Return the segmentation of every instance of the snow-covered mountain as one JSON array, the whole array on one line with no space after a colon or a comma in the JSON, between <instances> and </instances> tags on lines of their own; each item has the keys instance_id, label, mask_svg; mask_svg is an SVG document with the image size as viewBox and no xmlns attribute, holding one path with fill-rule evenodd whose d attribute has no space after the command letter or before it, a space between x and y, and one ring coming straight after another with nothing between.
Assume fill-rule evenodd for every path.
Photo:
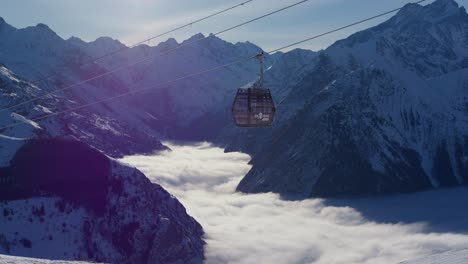
<instances>
[{"instance_id":1,"label":"snow-covered mountain","mask_svg":"<svg viewBox=\"0 0 468 264\"><path fill-rule=\"evenodd\" d=\"M0 169L0 233L0 254L48 259L69 260L79 260L112 263L202 263L203 257L202 227L187 214L184 207L171 195L157 184L152 184L141 172L110 159L98 151L81 142L52 139L31 140L18 150L11 162L11 166Z\"/></svg>"},{"instance_id":2,"label":"snow-covered mountain","mask_svg":"<svg viewBox=\"0 0 468 264\"><path fill-rule=\"evenodd\" d=\"M92 145L109 153L130 154L144 151L146 146L154 149L158 147L153 144L141 145L140 142L156 142L158 138L175 139L214 139L232 120L229 110L237 89L258 79L259 66L255 59L201 75L164 85L160 84L180 77L258 54L262 49L249 42L232 44L213 35L205 36L199 33L180 43L173 39L169 39L153 47L144 45L128 48L118 41L108 37L102 37L88 43L76 37L64 40L43 24L23 29L17 29L9 25L2 19L0 23L0 62L8 69L24 79L37 84L42 91L37 94L43 94L72 85L68 90L54 94L57 100L62 98L60 109L74 107L129 91L152 87L152 89L89 107L80 111L73 111L76 115L67 119L68 123L75 121L80 117L95 116L92 120L83 117L83 122L88 122L87 126L77 125L72 128L76 130L95 126L102 123L112 131L121 131L123 135L141 134L141 138L135 139L129 150L124 150L117 148L109 149L101 142ZM266 67L271 66L282 54L266 55ZM113 74L108 74L90 82L74 85L78 82L114 70ZM122 51L109 56L92 61L92 59L117 50ZM289 77L283 76L278 81L289 82ZM94 135L89 131L83 131L82 135ZM286 92L280 87L278 91L281 95ZM301 60L307 60L309 55L304 55ZM313 54L309 50L302 53ZM11 109L19 111L24 109ZM287 56L295 56L291 53Z\"/></svg>"},{"instance_id":3,"label":"snow-covered mountain","mask_svg":"<svg viewBox=\"0 0 468 264\"><path fill-rule=\"evenodd\" d=\"M465 9L452 0L438 0L426 6L410 4L386 22L337 42L319 54L318 61L311 60L311 68L296 79L298 84L292 89L278 109L279 114L284 111L291 118L279 119L271 134L261 134L247 140L254 143L258 141L263 145L250 149L255 155L252 169L239 185L238 190L245 192L275 192L309 196L323 196L377 194L396 192L407 192L439 187L454 186L468 182L468 16ZM238 144L231 144L232 149L243 148Z\"/></svg>"},{"instance_id":4,"label":"snow-covered mountain","mask_svg":"<svg viewBox=\"0 0 468 264\"><path fill-rule=\"evenodd\" d=\"M237 88L258 78L259 63L251 61L163 86L156 86L163 82L258 54L262 50L250 42L231 44L217 37L198 34L180 43L172 38L154 47L144 45L128 48L118 41L105 36L89 43L75 37L64 40L44 24L17 30L0 18L0 128L0 175L5 185L0 186L4 195L17 192L9 186L11 179L9 166L19 150L32 139L63 138L80 141L93 147L112 157L138 153L144 153L164 148L158 139L162 137L180 139L206 138L209 131L219 131L231 122L229 109ZM99 260L106 256L111 260L122 259L121 248L115 245L104 248L94 248L92 257L80 255L87 240L82 238L83 219L91 218L83 208L74 208L73 214L77 219L72 231L61 237L75 236L77 243L54 251L41 252L40 248L65 242L58 240L46 244L41 236L26 239L39 246L33 250L27 249L23 253L20 239L11 234L5 235L9 253L37 257ZM193 252L172 252L174 262L180 261L179 255L197 260L204 255L200 245L201 229L197 229L188 216L180 213L180 218L191 230L182 229L182 225L171 226L172 233L188 232L186 245L180 240L158 252L152 252L152 259L157 259L172 250L183 250L190 246ZM60 193L48 198L12 197L28 199L8 202L4 206L18 209L16 222L29 221L30 215L23 203L42 208L38 203L45 203L44 208L50 208L53 199L60 200L66 194ZM67 216L60 212L52 211L51 218L43 218L44 224L34 225L33 233L43 234L50 224L56 221L65 221ZM83 108L81 106L124 93L155 86L150 90ZM109 215L105 221L115 221L115 226L110 226L111 230L96 230L100 233L116 232L128 219ZM144 221L148 216L159 220L151 212L133 215L129 220ZM176 199L167 206L168 214L177 214L178 207ZM134 209L130 203L118 209L124 214ZM266 56L266 66L272 65L278 56ZM141 257L139 251L145 245L126 250ZM123 51L101 59L92 59L116 50ZM103 74L107 71L116 71L88 82L81 81ZM114 241L114 238L103 237L93 234L93 239ZM151 203L155 197L142 197L142 203ZM160 227L155 230L141 230L146 234L163 231ZM149 187L142 183L138 187L138 193ZM150 246L165 239L160 239L148 242ZM11 232L18 232L15 227L9 226ZM207 122L212 126L204 127L202 122ZM117 70L129 64L135 65ZM223 114L211 116L211 112Z\"/></svg>"},{"instance_id":5,"label":"snow-covered mountain","mask_svg":"<svg viewBox=\"0 0 468 264\"><path fill-rule=\"evenodd\" d=\"M212 35L205 36L201 34L197 34L180 43L173 39L169 39L153 47L145 45L140 45L101 59L97 62L100 66L110 70L119 65L126 65L141 62L116 74L118 79L131 89L140 89L155 86L154 89L133 95L124 99L130 105L137 106L155 118L156 129L163 137L173 139L183 139L203 137L206 129L199 133L195 126L207 119L213 125L220 129L228 124L231 120L230 116L224 116L222 122L214 122L208 116L212 113L229 109L237 88L258 78L259 67L257 62L251 61L165 85L157 85L190 74L195 73L258 54L262 49L249 42L232 44ZM111 51L123 48L118 41L107 38L100 38L93 42L88 43L72 38L67 41L71 43L89 55L98 57ZM272 64L273 57L267 56L267 65Z\"/></svg>"},{"instance_id":6,"label":"snow-covered mountain","mask_svg":"<svg viewBox=\"0 0 468 264\"><path fill-rule=\"evenodd\" d=\"M30 120L60 110L59 100L53 97L43 99L23 105L21 111L4 110L0 116L1 126L23 121L24 125L6 128L0 134L0 210L0 253L52 259L86 260L119 263L201 263L203 256L202 230L196 221L186 214L184 207L172 196L159 186L152 184L142 173L110 160L105 156L81 143L78 148L71 143L52 142L32 150L26 155L21 150L32 144L34 138L48 138L63 137L84 142L96 146L102 145L102 149L113 154L124 153L129 149L126 145L133 144L130 140L141 140L145 137L127 137L121 131L112 129L118 121L109 125L105 120L92 126L84 119L99 118L96 114L85 117L75 112L62 116L56 116L36 122ZM23 102L41 93L42 89L22 79L3 66L0 66L1 107L17 102ZM48 170L60 177L71 177L65 180L72 185L71 189L60 185L59 191L38 189L41 193L24 192L23 187L28 185L31 181L23 181L18 189L16 175L31 175L45 181L48 174L40 170ZM89 201L82 204L66 198L74 191L77 197L85 197L88 193L92 203L99 203L97 197L101 197L101 214L87 208ZM75 185L75 179L81 180L87 175L106 176L106 172L101 169L109 166L108 179L104 185L99 185L99 180L93 178L84 186ZM98 159L110 165L93 166ZM21 173L15 173L13 167L28 170ZM21 153L26 157L33 160L17 160ZM162 146L159 142L155 141L153 146ZM93 174L93 169L103 173ZM57 169L62 165L64 170ZM109 151L116 149L116 153Z\"/></svg>"},{"instance_id":7,"label":"snow-covered mountain","mask_svg":"<svg viewBox=\"0 0 468 264\"><path fill-rule=\"evenodd\" d=\"M50 118L45 118L37 123L45 129L41 130L53 136L72 136L106 152L106 154L117 157L127 154L147 152L163 148L158 139L158 135L152 125L152 119L147 113L133 109L126 103L120 100L79 109L80 105L91 103L100 100L128 91L128 87L112 75L108 75L88 83L83 83L55 93L45 96L49 93L103 73L105 69L94 64L78 65L89 61L89 55L69 44L58 36L46 26L41 24L23 29L16 29L9 25L1 18L0 23L0 58L1 68L0 77L2 84L2 95L0 103L0 122L2 126L13 123L11 116L19 115L34 118L63 111L72 108L78 109ZM23 137L20 131L29 129L22 125L8 128L0 132L5 136L16 137ZM33 101L29 101L39 96L43 98ZM15 107L12 106L25 102L29 102Z\"/></svg>"},{"instance_id":8,"label":"snow-covered mountain","mask_svg":"<svg viewBox=\"0 0 468 264\"><path fill-rule=\"evenodd\" d=\"M34 122L30 120L44 117L79 105L73 96L61 94L48 96L35 101L31 100L46 93L48 89L40 85L33 84L23 79L4 66L0 64L0 110L0 127L5 128L0 131L0 141L7 140L11 143L1 144L0 165L8 163L16 148L12 148L11 142L19 143L23 139L34 137L65 137L80 140L106 152L110 156L119 157L124 154L148 152L164 148L155 136L146 130L133 128L135 126L139 127L137 122L129 125L123 120L116 119L116 113L109 113L112 108L99 106L98 108L86 109L79 109L62 114L49 117ZM23 104L13 108L7 108L17 104ZM11 137L18 140L10 141ZM103 111L93 112L100 109Z\"/></svg>"},{"instance_id":9,"label":"snow-covered mountain","mask_svg":"<svg viewBox=\"0 0 468 264\"><path fill-rule=\"evenodd\" d=\"M111 160L87 145L91 146L110 156L119 157L125 154L143 153L165 148L158 140L160 134L154 116L140 108L136 108L127 101L118 100L85 108L79 106L122 93L134 88L129 87L114 75L107 75L102 78L32 101L34 98L104 72L105 68L96 64L79 65L89 60L91 56L75 46L62 39L46 26L41 24L24 29L16 29L1 19L0 24L0 139L0 218L0 253L51 259L85 260L118 263L201 263L203 258L202 228L194 219L187 215L183 206L172 196L159 186L153 184L140 172ZM34 160L18 160L18 156L33 145L36 139L52 141L24 156ZM99 178L89 180L86 185L71 185L90 175L107 178L105 182L98 182ZM43 182L20 181L15 176L28 175ZM110 165L98 164L98 168L92 166L96 160L102 160ZM44 183L51 174L43 171L52 172L55 177L48 184ZM47 162L33 163L47 157L55 157ZM67 143L55 138L67 138L73 143ZM90 204L100 204L98 213ZM75 110L59 114L70 107ZM87 150L77 158L80 149ZM64 164L67 171L57 169ZM17 169L30 170L18 174ZM95 168L101 173L90 173ZM76 150L73 144L81 144ZM76 197L89 197L84 200ZM96 154L89 156L90 151Z\"/></svg>"},{"instance_id":10,"label":"snow-covered mountain","mask_svg":"<svg viewBox=\"0 0 468 264\"><path fill-rule=\"evenodd\" d=\"M249 42L232 44L212 35L206 37L200 33L180 43L172 38L153 47L144 45L128 48L118 41L107 37L102 37L92 42L87 43L76 37L64 40L45 25L41 24L18 30L0 19L0 62L6 68L22 79L34 84L40 89L34 96L43 95L58 89L67 88L52 95L57 105L49 110L55 112L108 98L125 92L152 87L149 91L134 93L125 97L91 106L58 116L79 138L113 156L143 152L163 147L158 142L158 138L181 139L194 138L204 133L197 133L189 128L205 119L208 114L229 108L237 88L256 79L258 75L258 63L251 61L165 85L160 84L180 77L258 54L262 49ZM212 122L219 130L231 121L230 116L223 116L222 122ZM11 112L23 112L31 109L32 103L11 109ZM122 51L107 57L96 60L91 59L116 50ZM7 107L25 100L20 97L17 101L4 102ZM105 135L98 135L89 128L100 128ZM271 64L274 57L267 56L267 65ZM96 76L100 77L88 82L82 81ZM7 136L14 136L15 132L11 131ZM110 74L103 74L107 71L116 71ZM104 137L107 142L99 142Z\"/></svg>"}]
</instances>

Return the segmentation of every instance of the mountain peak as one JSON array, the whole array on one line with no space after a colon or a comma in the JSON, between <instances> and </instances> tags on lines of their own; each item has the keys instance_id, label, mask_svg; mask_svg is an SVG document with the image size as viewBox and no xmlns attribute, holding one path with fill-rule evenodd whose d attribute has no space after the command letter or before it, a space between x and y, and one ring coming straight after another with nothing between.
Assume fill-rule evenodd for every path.
<instances>
[{"instance_id":1,"label":"mountain peak","mask_svg":"<svg viewBox=\"0 0 468 264\"><path fill-rule=\"evenodd\" d=\"M418 13L419 12L424 8L420 5L415 3L408 3L398 12L396 16L405 16Z\"/></svg>"},{"instance_id":2,"label":"mountain peak","mask_svg":"<svg viewBox=\"0 0 468 264\"><path fill-rule=\"evenodd\" d=\"M187 40L188 41L194 41L200 39L205 38L205 34L204 36L202 33L198 33L194 35Z\"/></svg>"},{"instance_id":3,"label":"mountain peak","mask_svg":"<svg viewBox=\"0 0 468 264\"><path fill-rule=\"evenodd\" d=\"M403 21L425 20L429 21L434 20L438 20L455 15L462 13L466 13L465 9L459 5L456 1L452 0L437 0L432 3L425 6L422 6L418 4L412 3L405 5L391 21L399 23Z\"/></svg>"},{"instance_id":4,"label":"mountain peak","mask_svg":"<svg viewBox=\"0 0 468 264\"><path fill-rule=\"evenodd\" d=\"M453 0L438 0L429 5L434 6L435 6L447 8L454 8L452 7L458 8L459 6L457 2Z\"/></svg>"},{"instance_id":5,"label":"mountain peak","mask_svg":"<svg viewBox=\"0 0 468 264\"><path fill-rule=\"evenodd\" d=\"M246 42L237 42L235 45L235 47L244 51L243 53L247 56L249 56L262 52L262 49L258 46L248 41L244 41Z\"/></svg>"},{"instance_id":6,"label":"mountain peak","mask_svg":"<svg viewBox=\"0 0 468 264\"><path fill-rule=\"evenodd\" d=\"M116 49L123 48L126 46L119 41L110 37L104 36L106 37L100 37L95 40L94 41L89 43L90 44L94 46L97 46L105 48L111 48Z\"/></svg>"},{"instance_id":7,"label":"mountain peak","mask_svg":"<svg viewBox=\"0 0 468 264\"><path fill-rule=\"evenodd\" d=\"M191 43L201 39L207 38L202 33L198 33L189 38L183 41L181 44Z\"/></svg>"},{"instance_id":8,"label":"mountain peak","mask_svg":"<svg viewBox=\"0 0 468 264\"><path fill-rule=\"evenodd\" d=\"M457 2L453 0L438 0L427 6L432 12L434 12L434 15L438 14L449 15L458 14L460 10L460 8Z\"/></svg>"},{"instance_id":9,"label":"mountain peak","mask_svg":"<svg viewBox=\"0 0 468 264\"><path fill-rule=\"evenodd\" d=\"M39 23L35 26L28 27L24 29L21 30L31 31L29 32L34 32L34 34L44 35L51 36L55 38L59 36L51 29L45 24L41 23Z\"/></svg>"},{"instance_id":10,"label":"mountain peak","mask_svg":"<svg viewBox=\"0 0 468 264\"><path fill-rule=\"evenodd\" d=\"M178 45L178 43L176 39L174 38L169 38L165 43L172 45Z\"/></svg>"},{"instance_id":11,"label":"mountain peak","mask_svg":"<svg viewBox=\"0 0 468 264\"><path fill-rule=\"evenodd\" d=\"M67 42L79 47L84 45L87 44L86 42L79 38L74 36L73 36L66 40Z\"/></svg>"},{"instance_id":12,"label":"mountain peak","mask_svg":"<svg viewBox=\"0 0 468 264\"><path fill-rule=\"evenodd\" d=\"M67 38L67 41L76 42L86 42L84 41L80 38L75 36L71 36L68 40Z\"/></svg>"},{"instance_id":13,"label":"mountain peak","mask_svg":"<svg viewBox=\"0 0 468 264\"><path fill-rule=\"evenodd\" d=\"M164 50L171 49L177 47L179 44L176 39L172 38L170 38L165 41L160 43L155 47L157 47Z\"/></svg>"},{"instance_id":14,"label":"mountain peak","mask_svg":"<svg viewBox=\"0 0 468 264\"><path fill-rule=\"evenodd\" d=\"M0 32L2 32L6 30L7 29L15 29L10 25L1 17L0 18Z\"/></svg>"},{"instance_id":15,"label":"mountain peak","mask_svg":"<svg viewBox=\"0 0 468 264\"><path fill-rule=\"evenodd\" d=\"M36 28L43 30L48 31L55 33L55 32L50 29L47 25L42 23L38 23L36 26Z\"/></svg>"},{"instance_id":16,"label":"mountain peak","mask_svg":"<svg viewBox=\"0 0 468 264\"><path fill-rule=\"evenodd\" d=\"M106 43L110 44L111 43L116 44L114 43L122 44L121 42L117 40L107 36L102 36L104 37L99 37L95 40L92 42L99 43Z\"/></svg>"}]
</instances>

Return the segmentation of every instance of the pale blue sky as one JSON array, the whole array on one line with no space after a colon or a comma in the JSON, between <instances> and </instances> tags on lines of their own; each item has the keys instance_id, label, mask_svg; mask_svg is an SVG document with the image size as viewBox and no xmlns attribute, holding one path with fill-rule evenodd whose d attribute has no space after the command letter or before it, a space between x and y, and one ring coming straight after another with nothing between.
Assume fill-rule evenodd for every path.
<instances>
[{"instance_id":1,"label":"pale blue sky","mask_svg":"<svg viewBox=\"0 0 468 264\"><path fill-rule=\"evenodd\" d=\"M130 44L162 32L203 16L236 4L246 0L90 0L15 0L1 2L0 16L15 27L24 27L36 24L40 22L46 24L64 38L76 36L88 41L93 40L100 36L109 36L120 40L126 44ZM392 9L416 0L311 0L306 3L265 19L227 33L219 37L233 42L249 40L267 50L292 42ZM196 33L201 32L205 34L215 32L298 1L300 0L257 0L233 11L195 25L171 35L180 41ZM385 19L379 19L302 45L299 47L317 50L327 47L335 41L343 38L354 32L381 22ZM467 6L468 0L456 0L460 5ZM166 36L150 44L163 41L170 36ZM434 2L430 0L426 3Z\"/></svg>"}]
</instances>

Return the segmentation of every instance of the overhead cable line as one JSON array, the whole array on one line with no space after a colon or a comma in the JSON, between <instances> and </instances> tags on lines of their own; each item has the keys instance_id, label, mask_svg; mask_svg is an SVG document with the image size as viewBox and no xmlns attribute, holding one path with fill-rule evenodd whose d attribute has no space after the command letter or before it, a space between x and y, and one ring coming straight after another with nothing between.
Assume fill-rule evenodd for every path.
<instances>
[{"instance_id":1,"label":"overhead cable line","mask_svg":"<svg viewBox=\"0 0 468 264\"><path fill-rule=\"evenodd\" d=\"M184 47L192 45L199 42L222 34L227 32L238 28L259 20L273 15L291 8L309 1L310 0L303 0L287 6L268 13L264 15L257 17L236 25L222 30L216 33L188 42L183 43L174 48L168 50L158 54L154 56L148 57L124 66L118 67L112 70L106 71L103 73L98 75L81 81L47 93L8 107L1 109L0 108L0 112L14 108L46 97L55 93L69 89L92 81L103 77L121 70L126 69L150 60L170 53L180 49Z\"/></svg>"},{"instance_id":2,"label":"overhead cable line","mask_svg":"<svg viewBox=\"0 0 468 264\"><path fill-rule=\"evenodd\" d=\"M178 78L163 82L150 86L136 90L129 91L121 94L97 101L72 108L31 119L31 121L39 121L46 118L77 110L123 97L132 94L152 89L186 79L224 68L230 67L230 66L246 62L256 58L258 54L234 61L230 63L225 64L218 66L194 73L182 76ZM300 41L289 44L269 51L264 53L271 54L306 42L350 27L356 25L378 18L382 17L395 12L399 11L404 7L400 7L359 21L327 32L304 39ZM18 122L6 126L0 127L0 131L4 129L13 127L27 123L22 122ZM428 0L422 0L412 3L414 4L419 4Z\"/></svg>"}]
</instances>

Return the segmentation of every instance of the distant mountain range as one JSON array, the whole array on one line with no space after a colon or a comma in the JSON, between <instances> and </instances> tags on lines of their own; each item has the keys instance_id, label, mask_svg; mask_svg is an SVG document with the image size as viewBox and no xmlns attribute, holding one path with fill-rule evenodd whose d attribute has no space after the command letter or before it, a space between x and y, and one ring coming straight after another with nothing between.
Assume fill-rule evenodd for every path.
<instances>
[{"instance_id":1,"label":"distant mountain range","mask_svg":"<svg viewBox=\"0 0 468 264\"><path fill-rule=\"evenodd\" d=\"M83 41L75 37L65 40L56 35L50 28L42 24L22 29L16 29L0 19L0 62L3 66L4 71L22 81L27 85L35 84L38 88L2 102L0 107L4 108L56 90L65 89L39 100L0 112L3 117L1 125L10 124L14 121L9 117L11 112L20 113L30 119L41 115L41 111L35 114L32 110L42 105L55 112L108 98L126 92L156 86L152 89L107 102L62 114L56 117L63 125L62 130L55 133L75 137L113 156L145 152L163 148L158 139L194 138L193 133L187 131L194 121L208 113L226 108L226 100L230 100L238 87L255 79L258 74L258 64L253 61L159 87L160 83L259 53L262 49L250 43L242 43L232 44L212 36L193 45L185 45L206 36L198 34L181 43L177 43L173 38L153 47L141 45L93 62L92 58L120 49L127 49L123 44L108 37L103 37L89 43ZM0 132L6 135L19 135L15 129L25 129L16 127ZM102 74L105 75L94 80L76 85L75 84ZM121 69L111 74L104 73L131 64L135 66ZM47 127L48 120L39 123ZM231 119L227 119L220 127L226 125Z\"/></svg>"}]
</instances>

